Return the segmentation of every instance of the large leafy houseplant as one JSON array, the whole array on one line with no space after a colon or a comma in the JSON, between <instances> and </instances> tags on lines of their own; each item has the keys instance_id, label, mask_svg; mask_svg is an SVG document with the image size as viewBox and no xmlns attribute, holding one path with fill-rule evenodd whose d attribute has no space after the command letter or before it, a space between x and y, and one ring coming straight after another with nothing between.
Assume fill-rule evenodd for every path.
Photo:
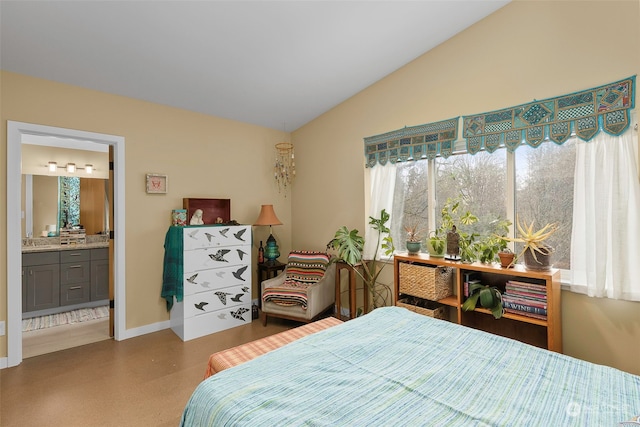
<instances>
[{"instance_id":1,"label":"large leafy houseplant","mask_svg":"<svg viewBox=\"0 0 640 427\"><path fill-rule=\"evenodd\" d=\"M462 309L466 311L474 310L479 302L482 307L489 310L496 319L502 317L504 310L502 302L502 295L496 286L483 285L480 283L471 283L469 286L469 295L462 305Z\"/></svg>"},{"instance_id":2,"label":"large leafy houseplant","mask_svg":"<svg viewBox=\"0 0 640 427\"><path fill-rule=\"evenodd\" d=\"M373 230L377 231L377 240L374 255L372 260L365 260L363 255L364 245L365 241L357 229L350 230L345 226L340 227L336 232L333 239L329 242L328 246L336 251L336 255L335 260L340 260L353 267L355 272L362 280L372 297L372 304L374 309L383 305L385 301L385 292L390 293L391 291L388 285L378 283L377 280L385 265L376 261L380 247L386 256L392 255L395 249L390 233L390 229L386 225L390 217L388 213L383 209L380 214L380 218L369 217L369 224Z\"/></svg>"}]
</instances>

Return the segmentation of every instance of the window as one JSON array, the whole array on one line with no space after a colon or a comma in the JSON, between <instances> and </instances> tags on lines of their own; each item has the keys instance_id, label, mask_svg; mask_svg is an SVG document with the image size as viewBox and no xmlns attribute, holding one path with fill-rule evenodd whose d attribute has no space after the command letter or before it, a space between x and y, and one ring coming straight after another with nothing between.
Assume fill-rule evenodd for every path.
<instances>
[{"instance_id":1,"label":"window","mask_svg":"<svg viewBox=\"0 0 640 427\"><path fill-rule=\"evenodd\" d=\"M418 230L422 230L422 238L426 237L428 229L428 160L420 160L418 161L404 162L396 165L396 177L393 200L390 229L396 250L406 251L406 233L404 227L416 225Z\"/></svg>"},{"instance_id":2,"label":"window","mask_svg":"<svg viewBox=\"0 0 640 427\"><path fill-rule=\"evenodd\" d=\"M470 211L478 217L478 222L465 228L466 232L487 236L495 230L490 226L498 219L507 219L516 224L515 211L521 220L541 226L549 222L557 222L561 228L548 243L555 248L554 267L569 270L573 201L573 186L575 162L575 141L571 140L560 146L552 142L546 142L537 148L522 145L513 154L502 148L492 153L482 151L475 154L459 153L446 158L438 157L434 160L421 160L396 163L396 168L391 220L390 226L396 249L400 251L406 250L404 226L415 223L425 231L424 236L440 224L440 213L448 199L459 198L465 211ZM429 188L434 188L434 210L429 210ZM434 186L429 186L429 167L434 169ZM515 247L516 254L522 248ZM515 226L510 229L515 235Z\"/></svg>"},{"instance_id":3,"label":"window","mask_svg":"<svg viewBox=\"0 0 640 427\"><path fill-rule=\"evenodd\" d=\"M437 205L435 223L440 224L440 213L447 200L460 197L465 210L469 211L478 217L478 222L470 227L465 231L485 235L492 231L488 225L498 218L506 218L505 197L506 169L506 150L502 149L491 154L484 152L480 152L474 155L464 154L457 154L446 159L440 157L435 160L436 170L436 195Z\"/></svg>"},{"instance_id":4,"label":"window","mask_svg":"<svg viewBox=\"0 0 640 427\"><path fill-rule=\"evenodd\" d=\"M516 211L520 220L529 223L534 222L534 228L538 229L548 223L557 223L559 227L558 231L548 239L548 244L554 248L553 262L555 268L570 270L570 265L574 186L574 176L576 152L576 143L575 138L566 142L560 147L551 142L544 143L537 148L523 146L517 149L515 155L516 184L515 193ZM519 244L516 248L516 253L520 253L523 245Z\"/></svg>"}]
</instances>

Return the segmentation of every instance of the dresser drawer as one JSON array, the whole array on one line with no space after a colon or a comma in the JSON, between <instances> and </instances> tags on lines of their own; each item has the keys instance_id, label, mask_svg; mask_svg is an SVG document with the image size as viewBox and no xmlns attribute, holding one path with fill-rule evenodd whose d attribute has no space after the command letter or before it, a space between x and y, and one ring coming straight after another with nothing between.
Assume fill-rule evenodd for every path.
<instances>
[{"instance_id":1,"label":"dresser drawer","mask_svg":"<svg viewBox=\"0 0 640 427\"><path fill-rule=\"evenodd\" d=\"M85 303L90 301L90 282L84 283L79 283L60 285L60 306Z\"/></svg>"},{"instance_id":2,"label":"dresser drawer","mask_svg":"<svg viewBox=\"0 0 640 427\"><path fill-rule=\"evenodd\" d=\"M227 308L212 312L199 316L184 319L176 323L173 327L174 331L185 341L200 337L231 328L252 323L251 311L250 307L247 303L246 305L237 306L232 308Z\"/></svg>"},{"instance_id":3,"label":"dresser drawer","mask_svg":"<svg viewBox=\"0 0 640 427\"><path fill-rule=\"evenodd\" d=\"M183 234L184 251L195 249L210 248L215 248L231 246L248 246L250 253L251 239L251 231L250 226L242 225L244 226L217 226L207 227L185 228Z\"/></svg>"},{"instance_id":4,"label":"dresser drawer","mask_svg":"<svg viewBox=\"0 0 640 427\"><path fill-rule=\"evenodd\" d=\"M62 264L60 266L60 285L90 282L90 261L83 261L81 262L77 262Z\"/></svg>"},{"instance_id":5,"label":"dresser drawer","mask_svg":"<svg viewBox=\"0 0 640 427\"><path fill-rule=\"evenodd\" d=\"M91 258L91 251L87 249L83 250L68 250L60 251L60 263L73 263L83 261L89 261Z\"/></svg>"},{"instance_id":6,"label":"dresser drawer","mask_svg":"<svg viewBox=\"0 0 640 427\"><path fill-rule=\"evenodd\" d=\"M22 263L23 267L26 266L44 265L51 264L59 264L60 260L59 253L58 251L49 251L51 252L22 253Z\"/></svg>"},{"instance_id":7,"label":"dresser drawer","mask_svg":"<svg viewBox=\"0 0 640 427\"><path fill-rule=\"evenodd\" d=\"M248 265L236 265L231 266L185 273L183 285L183 295L187 296L201 292L205 292L231 286L240 285L247 288L250 293L251 281L251 272Z\"/></svg>"},{"instance_id":8,"label":"dresser drawer","mask_svg":"<svg viewBox=\"0 0 640 427\"><path fill-rule=\"evenodd\" d=\"M196 316L226 308L232 308L237 306L250 304L251 300L250 288L240 285L203 293L198 293L184 297L184 314L185 318ZM248 316L251 317L251 312Z\"/></svg>"},{"instance_id":9,"label":"dresser drawer","mask_svg":"<svg viewBox=\"0 0 640 427\"><path fill-rule=\"evenodd\" d=\"M217 268L241 265L246 265L250 264L251 251L249 247L231 247L227 248L214 248L190 250L184 252L183 267L185 273Z\"/></svg>"}]
</instances>

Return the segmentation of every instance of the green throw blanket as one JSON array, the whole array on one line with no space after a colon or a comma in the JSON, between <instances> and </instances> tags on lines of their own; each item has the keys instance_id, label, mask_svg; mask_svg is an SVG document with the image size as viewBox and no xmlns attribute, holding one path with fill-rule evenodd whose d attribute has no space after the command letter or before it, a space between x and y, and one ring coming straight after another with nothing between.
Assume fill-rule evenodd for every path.
<instances>
[{"instance_id":1,"label":"green throw blanket","mask_svg":"<svg viewBox=\"0 0 640 427\"><path fill-rule=\"evenodd\" d=\"M177 301L182 301L183 297L183 282L184 278L183 267L183 233L184 227L176 226L171 226L167 232L164 245L165 252L164 256L163 277L163 282L161 296L166 299L167 307L167 311L170 311L173 305L175 296Z\"/></svg>"}]
</instances>

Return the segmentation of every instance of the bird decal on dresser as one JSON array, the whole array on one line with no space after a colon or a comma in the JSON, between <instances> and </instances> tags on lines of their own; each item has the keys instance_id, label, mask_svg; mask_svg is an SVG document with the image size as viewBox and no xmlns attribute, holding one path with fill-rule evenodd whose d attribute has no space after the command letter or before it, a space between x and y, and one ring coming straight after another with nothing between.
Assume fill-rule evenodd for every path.
<instances>
[{"instance_id":1,"label":"bird decal on dresser","mask_svg":"<svg viewBox=\"0 0 640 427\"><path fill-rule=\"evenodd\" d=\"M226 272L225 271L221 271L219 272L214 273L220 278L223 278Z\"/></svg>"},{"instance_id":2,"label":"bird decal on dresser","mask_svg":"<svg viewBox=\"0 0 640 427\"><path fill-rule=\"evenodd\" d=\"M206 281L201 283L200 282L200 286L207 288L209 288L210 282Z\"/></svg>"},{"instance_id":3,"label":"bird decal on dresser","mask_svg":"<svg viewBox=\"0 0 640 427\"><path fill-rule=\"evenodd\" d=\"M245 281L245 280L242 276L246 270L247 270L248 266L244 266L240 268L237 271L233 272L232 273L235 278L239 280Z\"/></svg>"},{"instance_id":4,"label":"bird decal on dresser","mask_svg":"<svg viewBox=\"0 0 640 427\"><path fill-rule=\"evenodd\" d=\"M219 291L218 291L214 293L219 298L222 303L222 304L226 305L227 301L227 295L233 295L230 293Z\"/></svg>"},{"instance_id":5,"label":"bird decal on dresser","mask_svg":"<svg viewBox=\"0 0 640 427\"><path fill-rule=\"evenodd\" d=\"M189 233L188 234L189 237L193 239L196 239L196 236L199 231L199 230L195 229L197 230L194 230Z\"/></svg>"},{"instance_id":6,"label":"bird decal on dresser","mask_svg":"<svg viewBox=\"0 0 640 427\"><path fill-rule=\"evenodd\" d=\"M239 256L240 260L243 260L244 255L247 255L247 253L242 250L238 249L236 249Z\"/></svg>"},{"instance_id":7,"label":"bird decal on dresser","mask_svg":"<svg viewBox=\"0 0 640 427\"><path fill-rule=\"evenodd\" d=\"M242 296L244 296L244 293L239 293L241 294L236 294L236 296L231 298L232 301L237 302L242 302L241 299Z\"/></svg>"},{"instance_id":8,"label":"bird decal on dresser","mask_svg":"<svg viewBox=\"0 0 640 427\"><path fill-rule=\"evenodd\" d=\"M225 229L220 230L220 232L219 232L222 236L226 238L227 237L226 234L229 230L229 228L225 228Z\"/></svg>"},{"instance_id":9,"label":"bird decal on dresser","mask_svg":"<svg viewBox=\"0 0 640 427\"><path fill-rule=\"evenodd\" d=\"M246 232L246 228L242 228L244 229L240 229L237 233L234 233L234 235L236 238L237 239L244 242L243 235Z\"/></svg>"},{"instance_id":10,"label":"bird decal on dresser","mask_svg":"<svg viewBox=\"0 0 640 427\"><path fill-rule=\"evenodd\" d=\"M204 301L193 305L200 310L205 311L204 308L205 305L208 305L208 302L204 302Z\"/></svg>"},{"instance_id":11,"label":"bird decal on dresser","mask_svg":"<svg viewBox=\"0 0 640 427\"><path fill-rule=\"evenodd\" d=\"M242 315L250 310L244 307L241 307L236 310L237 311L232 311L230 312L232 316L236 319L244 321L246 321Z\"/></svg>"},{"instance_id":12,"label":"bird decal on dresser","mask_svg":"<svg viewBox=\"0 0 640 427\"><path fill-rule=\"evenodd\" d=\"M248 293L249 291L249 287L245 287L247 286L241 288L241 289L244 293Z\"/></svg>"},{"instance_id":13,"label":"bird decal on dresser","mask_svg":"<svg viewBox=\"0 0 640 427\"><path fill-rule=\"evenodd\" d=\"M212 234L205 232L205 236L207 237L208 241L208 242L212 242L211 241L214 236Z\"/></svg>"},{"instance_id":14,"label":"bird decal on dresser","mask_svg":"<svg viewBox=\"0 0 640 427\"><path fill-rule=\"evenodd\" d=\"M230 262L224 258L225 255L231 251L228 249L220 249L214 254L209 254L209 256L212 260L220 262Z\"/></svg>"},{"instance_id":15,"label":"bird decal on dresser","mask_svg":"<svg viewBox=\"0 0 640 427\"><path fill-rule=\"evenodd\" d=\"M196 279L198 275L198 273L195 274L186 279L188 283L196 284L195 278Z\"/></svg>"},{"instance_id":16,"label":"bird decal on dresser","mask_svg":"<svg viewBox=\"0 0 640 427\"><path fill-rule=\"evenodd\" d=\"M223 312L223 313L218 314L217 317L223 320L226 319L226 313Z\"/></svg>"}]
</instances>

